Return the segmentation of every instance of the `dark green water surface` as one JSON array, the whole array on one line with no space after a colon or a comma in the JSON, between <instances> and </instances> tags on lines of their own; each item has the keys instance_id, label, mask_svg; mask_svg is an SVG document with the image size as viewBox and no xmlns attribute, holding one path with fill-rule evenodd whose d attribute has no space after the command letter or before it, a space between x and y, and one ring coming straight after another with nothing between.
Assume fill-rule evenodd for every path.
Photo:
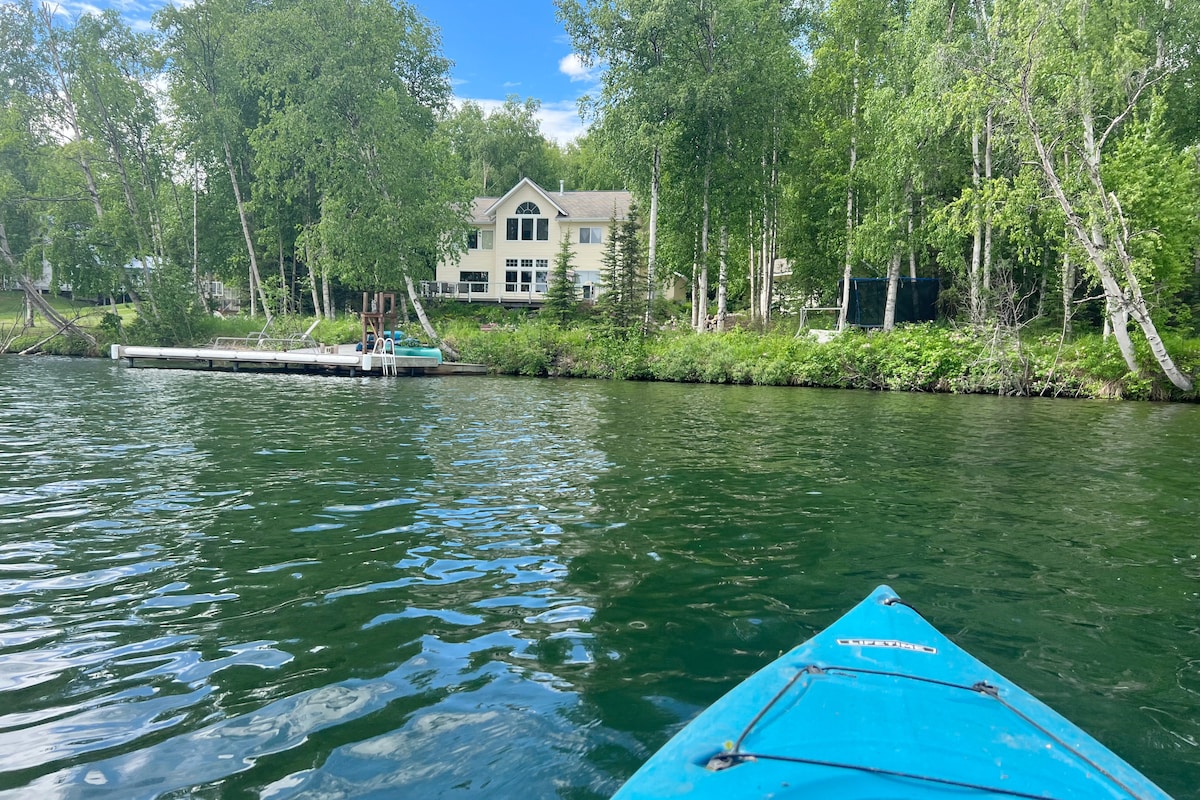
<instances>
[{"instance_id":1,"label":"dark green water surface","mask_svg":"<svg viewBox=\"0 0 1200 800\"><path fill-rule=\"evenodd\" d=\"M1200 407L758 388L476 378L382 380L130 369L106 361L0 358L0 798L591 798L607 796L686 721L754 670L828 624L880 583L889 583L958 643L1083 726L1179 799L1200 796Z\"/></svg>"}]
</instances>

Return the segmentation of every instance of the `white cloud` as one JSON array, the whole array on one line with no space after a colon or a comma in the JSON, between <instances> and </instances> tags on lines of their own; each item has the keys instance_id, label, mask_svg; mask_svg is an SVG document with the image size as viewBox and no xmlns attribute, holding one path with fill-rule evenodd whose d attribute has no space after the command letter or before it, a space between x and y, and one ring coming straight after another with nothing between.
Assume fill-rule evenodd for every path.
<instances>
[{"instance_id":1,"label":"white cloud","mask_svg":"<svg viewBox=\"0 0 1200 800\"><path fill-rule=\"evenodd\" d=\"M79 18L80 16L87 15L99 17L103 12L101 8L95 5L84 2L76 2L57 5L53 6L53 11L56 15L60 15L72 20Z\"/></svg>"},{"instance_id":2,"label":"white cloud","mask_svg":"<svg viewBox=\"0 0 1200 800\"><path fill-rule=\"evenodd\" d=\"M579 116L577 102L573 100L552 102L543 102L536 115L542 134L560 145L565 145L585 132L587 126ZM504 106L504 100L454 97L454 105L459 106L463 102L469 101L479 106L486 114L490 114Z\"/></svg>"},{"instance_id":3,"label":"white cloud","mask_svg":"<svg viewBox=\"0 0 1200 800\"><path fill-rule=\"evenodd\" d=\"M564 101L555 103L544 103L540 109L538 115L541 125L542 132L545 136L561 145L566 144L585 132L587 126L579 116L577 103L573 101Z\"/></svg>"},{"instance_id":4,"label":"white cloud","mask_svg":"<svg viewBox=\"0 0 1200 800\"><path fill-rule=\"evenodd\" d=\"M568 76L572 82L581 81L592 81L594 78L593 69L584 64L580 56L576 53L572 52L560 60L559 65L559 71Z\"/></svg>"}]
</instances>

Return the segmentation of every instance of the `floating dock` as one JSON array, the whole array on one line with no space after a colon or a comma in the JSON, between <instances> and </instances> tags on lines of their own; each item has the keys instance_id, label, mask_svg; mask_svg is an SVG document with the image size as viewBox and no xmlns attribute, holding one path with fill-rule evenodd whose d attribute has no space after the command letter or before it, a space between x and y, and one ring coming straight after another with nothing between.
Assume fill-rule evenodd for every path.
<instances>
[{"instance_id":1,"label":"floating dock","mask_svg":"<svg viewBox=\"0 0 1200 800\"><path fill-rule=\"evenodd\" d=\"M439 362L438 358L407 355L390 352L363 353L355 350L355 345L319 346L291 349L261 349L224 346L219 339L215 346L200 348L179 348L111 345L110 356L115 361L126 361L129 366L168 367L233 371L273 371L318 372L353 376L364 375L450 375L487 374L485 365Z\"/></svg>"}]
</instances>

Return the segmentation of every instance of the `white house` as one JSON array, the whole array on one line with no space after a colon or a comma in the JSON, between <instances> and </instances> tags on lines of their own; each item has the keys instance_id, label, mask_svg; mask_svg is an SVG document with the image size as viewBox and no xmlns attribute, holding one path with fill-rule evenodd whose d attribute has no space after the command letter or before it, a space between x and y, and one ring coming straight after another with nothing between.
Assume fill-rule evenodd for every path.
<instances>
[{"instance_id":1,"label":"white house","mask_svg":"<svg viewBox=\"0 0 1200 800\"><path fill-rule=\"evenodd\" d=\"M464 300L537 305L543 301L553 267L564 233L570 237L573 253L573 273L580 299L593 300L601 292L601 260L611 221L626 219L633 198L628 191L565 191L549 192L526 177L501 198L478 197L473 200L471 219L472 229L465 252L457 262L446 260L437 266L436 281L422 285L426 293Z\"/></svg>"}]
</instances>

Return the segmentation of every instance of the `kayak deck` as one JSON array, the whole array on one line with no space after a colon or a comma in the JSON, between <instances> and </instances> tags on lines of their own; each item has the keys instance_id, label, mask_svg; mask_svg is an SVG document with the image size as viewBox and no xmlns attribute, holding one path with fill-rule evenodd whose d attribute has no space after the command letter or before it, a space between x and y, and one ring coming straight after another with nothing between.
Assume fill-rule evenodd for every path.
<instances>
[{"instance_id":1,"label":"kayak deck","mask_svg":"<svg viewBox=\"0 0 1200 800\"><path fill-rule=\"evenodd\" d=\"M891 589L883 585L831 627L756 673L710 707L653 756L614 797L618 799L681 797L736 799L754 797L866 800L905 798L1051 798L1062 800L1112 798L1170 800L1158 787L1082 730L954 644L898 598Z\"/></svg>"}]
</instances>

